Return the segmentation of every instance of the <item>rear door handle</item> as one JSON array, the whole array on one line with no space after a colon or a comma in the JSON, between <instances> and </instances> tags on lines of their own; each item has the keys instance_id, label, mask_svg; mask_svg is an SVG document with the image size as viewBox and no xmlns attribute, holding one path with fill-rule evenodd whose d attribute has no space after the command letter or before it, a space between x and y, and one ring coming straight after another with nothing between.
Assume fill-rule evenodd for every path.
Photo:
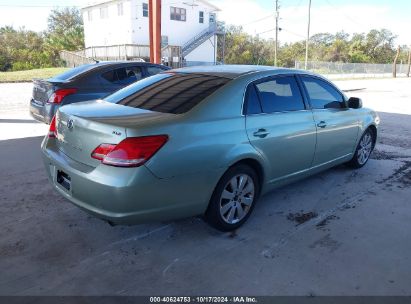
<instances>
[{"instance_id":1,"label":"rear door handle","mask_svg":"<svg viewBox=\"0 0 411 304\"><path fill-rule=\"evenodd\" d=\"M325 121L321 121L316 125L320 128L325 128L327 125Z\"/></svg>"},{"instance_id":2,"label":"rear door handle","mask_svg":"<svg viewBox=\"0 0 411 304\"><path fill-rule=\"evenodd\" d=\"M268 134L269 136L269 132L265 129L258 129L257 131L253 133L253 136L261 138L265 138Z\"/></svg>"}]
</instances>

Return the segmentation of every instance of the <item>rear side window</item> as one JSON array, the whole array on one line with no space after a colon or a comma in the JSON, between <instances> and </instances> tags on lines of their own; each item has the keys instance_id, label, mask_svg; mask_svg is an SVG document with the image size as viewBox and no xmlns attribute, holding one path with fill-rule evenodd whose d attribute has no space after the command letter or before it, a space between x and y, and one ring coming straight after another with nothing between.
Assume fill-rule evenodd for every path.
<instances>
[{"instance_id":1,"label":"rear side window","mask_svg":"<svg viewBox=\"0 0 411 304\"><path fill-rule=\"evenodd\" d=\"M53 78L57 80L64 81L72 79L80 75L81 74L91 70L97 67L96 64L85 64L69 69L69 70L54 77Z\"/></svg>"},{"instance_id":2,"label":"rear side window","mask_svg":"<svg viewBox=\"0 0 411 304\"><path fill-rule=\"evenodd\" d=\"M114 84L125 85L127 85L139 80L142 79L142 72L141 67L134 66L136 67L128 67L120 68L108 71L102 74L102 77L106 80Z\"/></svg>"},{"instance_id":3,"label":"rear side window","mask_svg":"<svg viewBox=\"0 0 411 304\"><path fill-rule=\"evenodd\" d=\"M148 76L149 75L151 76L157 74L165 70L159 67L153 66L148 66L147 69Z\"/></svg>"},{"instance_id":4,"label":"rear side window","mask_svg":"<svg viewBox=\"0 0 411 304\"><path fill-rule=\"evenodd\" d=\"M254 84L250 84L247 89L246 96L246 114L258 114L262 112L260 103Z\"/></svg>"},{"instance_id":5,"label":"rear side window","mask_svg":"<svg viewBox=\"0 0 411 304\"><path fill-rule=\"evenodd\" d=\"M271 78L269 80L259 83L255 85L260 99L263 112L267 113L291 111L304 110L305 108L301 93L295 78L292 76L287 76L283 77Z\"/></svg>"},{"instance_id":6,"label":"rear side window","mask_svg":"<svg viewBox=\"0 0 411 304\"><path fill-rule=\"evenodd\" d=\"M184 113L190 110L232 79L211 75L194 74L164 73L148 78L115 93L107 97L105 100L122 105L159 112L178 114ZM135 86L136 90L131 92Z\"/></svg>"},{"instance_id":7,"label":"rear side window","mask_svg":"<svg viewBox=\"0 0 411 304\"><path fill-rule=\"evenodd\" d=\"M342 95L338 91L325 81L316 78L310 77L302 77L302 80L307 91L310 100L311 106L316 109L340 108L344 107L344 100Z\"/></svg>"}]
</instances>

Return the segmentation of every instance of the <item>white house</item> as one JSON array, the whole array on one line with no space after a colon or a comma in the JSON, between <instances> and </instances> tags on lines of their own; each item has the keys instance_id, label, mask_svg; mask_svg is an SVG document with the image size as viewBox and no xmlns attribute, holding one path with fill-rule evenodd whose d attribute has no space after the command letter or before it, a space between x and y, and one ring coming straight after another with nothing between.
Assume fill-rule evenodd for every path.
<instances>
[{"instance_id":1,"label":"white house","mask_svg":"<svg viewBox=\"0 0 411 304\"><path fill-rule=\"evenodd\" d=\"M100 50L106 48L111 47L111 50L119 54L130 53L126 48L139 47L139 56L148 57L149 34L148 13L148 0L112 0L110 1L100 1L82 8L85 36L85 43L86 49ZM217 23L217 7L205 0L162 0L161 22L162 47L175 46L180 47L180 60L183 59L187 65L202 64L212 64L216 62L218 28Z\"/></svg>"}]
</instances>

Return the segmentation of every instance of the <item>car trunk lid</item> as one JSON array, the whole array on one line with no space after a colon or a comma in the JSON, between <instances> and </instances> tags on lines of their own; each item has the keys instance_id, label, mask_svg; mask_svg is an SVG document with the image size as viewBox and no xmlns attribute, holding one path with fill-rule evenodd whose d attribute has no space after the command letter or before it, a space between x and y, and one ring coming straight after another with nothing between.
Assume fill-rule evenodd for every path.
<instances>
[{"instance_id":1,"label":"car trunk lid","mask_svg":"<svg viewBox=\"0 0 411 304\"><path fill-rule=\"evenodd\" d=\"M99 100L73 104L60 108L56 115L57 145L60 150L69 157L81 163L95 167L101 162L91 157L92 152L101 144L117 144L127 137L127 127L142 124L147 121L157 120L163 116L168 116L169 114L160 113L134 108L123 106Z\"/></svg>"},{"instance_id":2,"label":"car trunk lid","mask_svg":"<svg viewBox=\"0 0 411 304\"><path fill-rule=\"evenodd\" d=\"M63 83L59 81L54 81L51 79L34 79L33 81L33 85L32 98L34 102L40 105L44 105L47 102L54 92L56 88L59 84Z\"/></svg>"}]
</instances>

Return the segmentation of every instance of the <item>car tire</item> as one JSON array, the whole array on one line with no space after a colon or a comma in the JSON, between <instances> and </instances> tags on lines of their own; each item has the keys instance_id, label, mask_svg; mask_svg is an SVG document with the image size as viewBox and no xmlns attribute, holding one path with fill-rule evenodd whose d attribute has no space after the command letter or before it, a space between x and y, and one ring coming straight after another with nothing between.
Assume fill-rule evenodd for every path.
<instances>
[{"instance_id":1,"label":"car tire","mask_svg":"<svg viewBox=\"0 0 411 304\"><path fill-rule=\"evenodd\" d=\"M363 133L363 134L356 148L356 150L353 157L347 164L349 166L356 169L362 167L367 163L375 145L375 135L374 131L369 128Z\"/></svg>"},{"instance_id":2,"label":"car tire","mask_svg":"<svg viewBox=\"0 0 411 304\"><path fill-rule=\"evenodd\" d=\"M205 219L210 225L219 230L224 232L234 230L238 228L247 220L251 213L259 196L260 186L258 176L252 168L243 164L239 164L227 170L225 174L220 179L211 197L208 208L205 214Z\"/></svg>"}]
</instances>

